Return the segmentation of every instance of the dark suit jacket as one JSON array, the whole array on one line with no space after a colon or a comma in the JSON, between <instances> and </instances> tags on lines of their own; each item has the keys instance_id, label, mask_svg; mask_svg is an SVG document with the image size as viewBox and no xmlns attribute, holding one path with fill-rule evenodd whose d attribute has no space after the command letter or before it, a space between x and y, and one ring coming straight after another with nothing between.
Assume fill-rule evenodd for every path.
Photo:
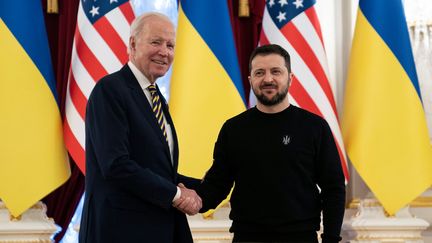
<instances>
[{"instance_id":1,"label":"dark suit jacket","mask_svg":"<svg viewBox=\"0 0 432 243\"><path fill-rule=\"evenodd\" d=\"M168 145L159 126L149 103L141 87L129 67L125 65L120 71L106 76L99 81L93 90L88 102L86 116L86 194L80 229L79 241L83 243L132 242L167 243L179 242L184 243L193 242L186 217L183 213L172 207L172 200L176 193L176 185L180 182L184 183L187 187L196 188L200 181L177 174L178 162L178 149L176 131L164 100L162 105L164 114L171 127L175 146L172 164Z\"/></svg>"}]
</instances>

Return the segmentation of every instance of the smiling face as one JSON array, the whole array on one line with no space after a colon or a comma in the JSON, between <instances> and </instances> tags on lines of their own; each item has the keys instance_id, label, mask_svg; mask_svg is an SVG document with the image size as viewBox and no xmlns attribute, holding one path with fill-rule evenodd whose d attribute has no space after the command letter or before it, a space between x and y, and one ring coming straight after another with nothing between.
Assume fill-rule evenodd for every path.
<instances>
[{"instance_id":1,"label":"smiling face","mask_svg":"<svg viewBox=\"0 0 432 243\"><path fill-rule=\"evenodd\" d=\"M156 81L156 79L164 75L168 70L173 60L175 40L175 32L173 24L170 21L159 16L150 16L145 21L140 30L136 35L130 37L130 60L147 78L152 84Z\"/></svg>"},{"instance_id":2,"label":"smiling face","mask_svg":"<svg viewBox=\"0 0 432 243\"><path fill-rule=\"evenodd\" d=\"M277 54L270 54L266 55L256 55L251 62L251 72L249 78L250 83L254 93L256 96L259 103L265 106L274 106L279 104L286 99L291 79L291 75L288 70L285 61L283 57Z\"/></svg>"}]
</instances>

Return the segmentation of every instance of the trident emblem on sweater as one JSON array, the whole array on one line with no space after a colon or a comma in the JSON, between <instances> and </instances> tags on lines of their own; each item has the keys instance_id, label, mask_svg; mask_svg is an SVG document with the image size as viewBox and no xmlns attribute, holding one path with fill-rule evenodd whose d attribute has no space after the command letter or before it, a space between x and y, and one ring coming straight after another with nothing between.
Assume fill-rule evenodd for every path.
<instances>
[{"instance_id":1,"label":"trident emblem on sweater","mask_svg":"<svg viewBox=\"0 0 432 243\"><path fill-rule=\"evenodd\" d=\"M282 142L284 145L288 145L290 143L291 139L292 138L288 135L285 135L282 140Z\"/></svg>"}]
</instances>

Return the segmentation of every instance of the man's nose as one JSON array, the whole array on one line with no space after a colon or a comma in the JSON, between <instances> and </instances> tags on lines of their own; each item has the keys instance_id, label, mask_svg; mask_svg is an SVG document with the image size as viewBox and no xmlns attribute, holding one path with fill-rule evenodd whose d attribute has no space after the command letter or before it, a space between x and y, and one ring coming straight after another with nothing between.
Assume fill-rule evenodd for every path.
<instances>
[{"instance_id":1,"label":"man's nose","mask_svg":"<svg viewBox=\"0 0 432 243\"><path fill-rule=\"evenodd\" d=\"M159 54L163 56L167 56L168 55L170 50L169 49L167 46L163 45L161 45L159 50Z\"/></svg>"},{"instance_id":2,"label":"man's nose","mask_svg":"<svg viewBox=\"0 0 432 243\"><path fill-rule=\"evenodd\" d=\"M263 79L264 82L272 82L273 80L273 76L270 72L266 72Z\"/></svg>"}]
</instances>

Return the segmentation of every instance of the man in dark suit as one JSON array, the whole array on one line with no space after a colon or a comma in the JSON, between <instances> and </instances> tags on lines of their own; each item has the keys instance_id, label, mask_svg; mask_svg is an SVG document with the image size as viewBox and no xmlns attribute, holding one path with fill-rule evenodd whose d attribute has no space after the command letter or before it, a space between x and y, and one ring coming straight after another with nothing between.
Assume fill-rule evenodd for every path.
<instances>
[{"instance_id":1,"label":"man in dark suit","mask_svg":"<svg viewBox=\"0 0 432 243\"><path fill-rule=\"evenodd\" d=\"M172 64L175 40L174 26L166 16L154 12L138 17L131 26L131 36L129 42L129 62L120 70L101 79L94 88L88 102L86 117L86 192L79 239L80 243L117 242L192 243L192 238L185 214L195 214L201 207L201 200L194 190L188 189L197 187L201 181L177 174L178 162L178 147L175 129L163 96L155 84L156 79L164 75Z\"/></svg>"}]
</instances>

